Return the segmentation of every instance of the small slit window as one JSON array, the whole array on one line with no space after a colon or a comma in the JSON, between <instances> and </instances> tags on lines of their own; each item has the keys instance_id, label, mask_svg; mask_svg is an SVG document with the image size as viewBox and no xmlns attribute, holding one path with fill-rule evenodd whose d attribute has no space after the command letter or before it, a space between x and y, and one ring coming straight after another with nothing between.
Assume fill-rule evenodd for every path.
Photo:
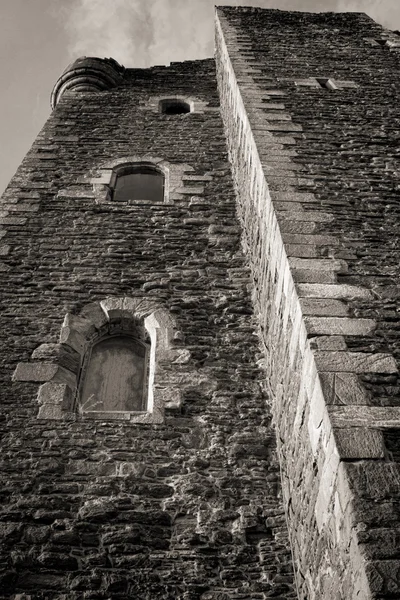
<instances>
[{"instance_id":1,"label":"small slit window","mask_svg":"<svg viewBox=\"0 0 400 600\"><path fill-rule=\"evenodd\" d=\"M177 99L165 99L160 101L160 112L164 114L171 115L175 115L189 113L191 112L191 108L190 104L184 101Z\"/></svg>"},{"instance_id":2,"label":"small slit window","mask_svg":"<svg viewBox=\"0 0 400 600\"><path fill-rule=\"evenodd\" d=\"M85 412L135 412L147 410L149 360L150 345L129 335L113 335L99 340L92 347L86 357L82 373L80 400L81 410Z\"/></svg>"},{"instance_id":3,"label":"small slit window","mask_svg":"<svg viewBox=\"0 0 400 600\"><path fill-rule=\"evenodd\" d=\"M164 177L163 173L153 167L145 165L140 165L136 166L132 166L123 171L118 173L113 194L113 200L123 202L139 200L144 200L156 202L163 202L164 198Z\"/></svg>"},{"instance_id":4,"label":"small slit window","mask_svg":"<svg viewBox=\"0 0 400 600\"><path fill-rule=\"evenodd\" d=\"M321 87L330 90L334 90L338 89L334 82L331 79L327 78L316 78Z\"/></svg>"}]
</instances>

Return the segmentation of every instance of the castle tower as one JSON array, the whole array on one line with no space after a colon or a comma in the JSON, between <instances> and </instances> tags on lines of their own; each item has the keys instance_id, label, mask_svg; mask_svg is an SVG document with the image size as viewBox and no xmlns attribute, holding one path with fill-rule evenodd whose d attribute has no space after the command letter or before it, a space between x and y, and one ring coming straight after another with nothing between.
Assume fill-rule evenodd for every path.
<instances>
[{"instance_id":1,"label":"castle tower","mask_svg":"<svg viewBox=\"0 0 400 600\"><path fill-rule=\"evenodd\" d=\"M82 57L64 70L52 93L53 112L4 194L1 219L2 334L2 451L0 599L6 600L156 600L400 599L399 554L400 474L396 299L398 295L397 89L399 38L360 14L313 14L223 6L216 13L216 58L147 69L126 69L111 59Z\"/></svg>"}]
</instances>

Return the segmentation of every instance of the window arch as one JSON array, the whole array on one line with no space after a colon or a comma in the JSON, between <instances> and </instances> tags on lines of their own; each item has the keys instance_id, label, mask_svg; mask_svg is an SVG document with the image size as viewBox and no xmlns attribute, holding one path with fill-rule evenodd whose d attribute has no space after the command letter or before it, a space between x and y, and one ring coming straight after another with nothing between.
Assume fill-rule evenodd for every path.
<instances>
[{"instance_id":1,"label":"window arch","mask_svg":"<svg viewBox=\"0 0 400 600\"><path fill-rule=\"evenodd\" d=\"M187 102L183 100L176 98L168 98L160 100L159 105L159 109L161 113L171 115L184 114L192 112L192 106Z\"/></svg>"},{"instance_id":2,"label":"window arch","mask_svg":"<svg viewBox=\"0 0 400 600\"><path fill-rule=\"evenodd\" d=\"M113 200L117 202L125 202L143 200L159 203L164 201L165 185L165 178L164 173L153 164L149 163L138 163L121 166L115 173L115 177L112 183L113 191Z\"/></svg>"},{"instance_id":3,"label":"window arch","mask_svg":"<svg viewBox=\"0 0 400 600\"><path fill-rule=\"evenodd\" d=\"M43 383L38 389L39 419L71 419L79 415L83 418L124 420L133 423L163 423L165 408L180 410L183 386L192 384L192 376L188 375L186 384L178 375L179 385L171 380L171 364L178 370L182 367L187 371L188 351L182 348L175 348L174 336L182 337L168 311L157 303L142 298L110 297L103 300L86 305L76 314L68 313L65 317L58 344L44 343L34 350L29 363L18 363L13 376L14 381ZM123 395L115 384L118 374L113 373L113 381L107 383L107 377L98 383L95 380L102 365L108 373L121 358L124 364L117 367L121 373L123 366L128 367L121 384ZM117 358L106 356L107 352L117 354Z\"/></svg>"}]
</instances>

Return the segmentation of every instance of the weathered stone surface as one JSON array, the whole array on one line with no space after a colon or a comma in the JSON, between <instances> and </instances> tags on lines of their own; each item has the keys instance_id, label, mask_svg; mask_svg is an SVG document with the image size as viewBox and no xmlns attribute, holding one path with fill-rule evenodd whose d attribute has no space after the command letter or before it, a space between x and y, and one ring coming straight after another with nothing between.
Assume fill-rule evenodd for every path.
<instances>
[{"instance_id":1,"label":"weathered stone surface","mask_svg":"<svg viewBox=\"0 0 400 600\"><path fill-rule=\"evenodd\" d=\"M104 93L66 93L5 193L2 221L9 253L3 253L0 275L3 285L0 426L6 425L1 457L1 503L5 542L0 587L8 600L16 594L44 600L156 598L160 600L294 599L295 595L276 455L281 459L283 496L296 566L299 599L338 600L375 597L384 600L398 596L396 535L383 553L387 536L372 536L374 530L398 529L400 509L396 428L400 428L398 401L398 255L397 74L398 55L384 43L371 46L364 39L382 39L382 28L360 14L303 14L234 7L219 9L217 61L220 90L218 98L213 62L198 61L147 70L126 70L122 86ZM68 385L76 392L80 366L62 360L56 345L64 312L70 313L61 340L71 345L70 358L86 354L85 341L126 317L126 300L160 304L176 319L175 351L160 361L166 389L179 390L163 397L168 406L165 422L133 422L126 418L84 418L78 412L59 422L66 388L48 388L37 420L37 386L50 362L58 368L49 384ZM115 206L108 189L112 169L123 161L146 161L146 155L171 165L168 203L156 205L145 199ZM159 114L158 99L177 96L191 101L196 112L182 116ZM11 384L14 365L26 363L35 351L41 374L30 366ZM325 74L339 88L333 92L315 78ZM304 314L312 319L308 338L297 294L303 299ZM381 427L385 443L385 460L378 442ZM243 255L235 209L243 227ZM227 134L225 138L219 113L221 103ZM236 180L232 183L226 140ZM268 385L270 403L259 383ZM257 326L264 354L259 353Z\"/></svg>"},{"instance_id":2,"label":"weathered stone surface","mask_svg":"<svg viewBox=\"0 0 400 600\"><path fill-rule=\"evenodd\" d=\"M342 460L373 459L384 459L385 455L385 447L382 432L376 429L371 429L359 427L347 427L349 428L334 429L334 435L340 458Z\"/></svg>"},{"instance_id":3,"label":"weathered stone surface","mask_svg":"<svg viewBox=\"0 0 400 600\"><path fill-rule=\"evenodd\" d=\"M54 378L58 370L57 364L42 362L43 363L36 362L38 363L19 363L13 375L13 379L16 381L32 381L39 382L48 381Z\"/></svg>"},{"instance_id":4,"label":"weathered stone surface","mask_svg":"<svg viewBox=\"0 0 400 600\"><path fill-rule=\"evenodd\" d=\"M317 364L320 371L335 372L372 373L370 372L381 373L397 373L397 366L396 362L391 355L385 354L373 354L358 352L324 352L322 351L315 354Z\"/></svg>"},{"instance_id":5,"label":"weathered stone surface","mask_svg":"<svg viewBox=\"0 0 400 600\"><path fill-rule=\"evenodd\" d=\"M325 399L326 405L370 405L370 395L364 387L362 386L356 373L350 372L323 372L319 375Z\"/></svg>"},{"instance_id":6,"label":"weathered stone surface","mask_svg":"<svg viewBox=\"0 0 400 600\"><path fill-rule=\"evenodd\" d=\"M345 303L339 300L305 298L301 300L300 304L304 315L323 316L327 316L331 317L340 316L340 317L347 316L349 311Z\"/></svg>"},{"instance_id":7,"label":"weathered stone surface","mask_svg":"<svg viewBox=\"0 0 400 600\"><path fill-rule=\"evenodd\" d=\"M400 497L400 465L397 463L388 463L365 461L366 462L348 463L345 467L350 483L351 488L353 489L357 497L373 499L374 500L382 500L386 498L396 499Z\"/></svg>"},{"instance_id":8,"label":"weathered stone surface","mask_svg":"<svg viewBox=\"0 0 400 600\"><path fill-rule=\"evenodd\" d=\"M356 298L368 300L373 298L371 292L367 289L356 286L343 284L325 285L318 285L303 283L297 285L298 292L300 297L323 298L329 298L346 299L350 300Z\"/></svg>"},{"instance_id":9,"label":"weathered stone surface","mask_svg":"<svg viewBox=\"0 0 400 600\"><path fill-rule=\"evenodd\" d=\"M360 319L332 317L315 317L305 316L305 323L309 334L336 335L367 335L373 331L376 326L376 322L371 319Z\"/></svg>"},{"instance_id":10,"label":"weathered stone surface","mask_svg":"<svg viewBox=\"0 0 400 600\"><path fill-rule=\"evenodd\" d=\"M330 414L332 425L339 428L352 426L359 427L388 428L396 428L400 427L400 409L396 407L358 406L330 406L328 409Z\"/></svg>"},{"instance_id":11,"label":"weathered stone surface","mask_svg":"<svg viewBox=\"0 0 400 600\"><path fill-rule=\"evenodd\" d=\"M382 293L382 288L398 280L397 225L393 215L398 209L394 192L394 140L390 134L375 144L376 125L391 131L390 115L382 116L382 89L386 89L388 106L392 79L391 68L382 64L375 50L366 55L364 37L374 38L380 29L363 15L309 15L226 7L218 10L217 31L217 59L222 107L238 192L238 210L243 226L243 236L255 284L253 293L260 322L268 386L273 395L285 499L296 566L299 599L344 600L351 598L391 598L386 573L381 588L375 587L367 572L368 560L358 544L358 532L379 523L399 523L399 511L387 502L379 506L361 499L338 462L338 448L332 433L332 421L350 433L339 440L344 456L363 455L363 464L384 463L382 449L368 433L390 422L372 418L371 404L398 405L397 367L395 358L400 356L395 298L397 292ZM263 136L263 110L259 100L269 87L282 89L282 102L293 123L303 126L302 135L293 134L291 143L297 154L284 163L285 174L273 152L282 149L282 133L279 142L272 129ZM364 65L379 74L363 94L362 113L355 111L357 87L357 75L349 65L349 53L358 64L362 46ZM364 427L367 435L357 441L352 428ZM324 80L316 78L315 64L327 70ZM284 246L276 229L274 209L277 213ZM303 323L293 282L303 305ZM371 162L364 154L372 139ZM309 39L311 30L318 33L310 44L301 42ZM246 68L256 60L257 74ZM393 164L387 171L387 155ZM307 345L304 322L310 339Z\"/></svg>"},{"instance_id":12,"label":"weathered stone surface","mask_svg":"<svg viewBox=\"0 0 400 600\"><path fill-rule=\"evenodd\" d=\"M208 60L146 70L127 70L123 86L107 93L65 94L33 147L34 158L45 148L55 157L51 160L24 163L6 196L40 191L39 210L18 213L27 223L9 225L5 241L13 251L2 258L9 270L1 273L3 287L0 426L7 422L0 467L2 523L22 523L22 530L8 531L2 557L6 575L0 570L0 596L26 593L38 600L81 600L83 595L92 598L200 598L204 594L265 595L295 597L289 541L284 522L273 517L283 513L272 417L259 383L264 377L257 363L259 351L250 295L251 278L241 245L234 190L219 107L214 61ZM148 329L162 342L155 373L164 379L153 390L167 412L149 423L147 411L134 420L130 413L88 415L72 408L78 399L81 364L92 341L133 315L140 323L153 313ZM169 163L169 203L133 202L115 205L106 189L113 166L151 156L161 165ZM195 97L201 112L181 116L159 114L148 98L175 96ZM254 519L238 524L241 507L249 507ZM20 362L15 382L11 381L12 369ZM229 441L234 432L241 432L242 438Z\"/></svg>"}]
</instances>

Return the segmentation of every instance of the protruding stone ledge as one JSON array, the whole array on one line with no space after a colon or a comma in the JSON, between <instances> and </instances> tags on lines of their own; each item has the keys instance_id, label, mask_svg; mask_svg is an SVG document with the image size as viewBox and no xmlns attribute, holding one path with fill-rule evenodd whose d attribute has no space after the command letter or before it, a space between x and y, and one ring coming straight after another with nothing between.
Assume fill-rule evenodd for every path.
<instances>
[{"instance_id":1,"label":"protruding stone ledge","mask_svg":"<svg viewBox=\"0 0 400 600\"><path fill-rule=\"evenodd\" d=\"M361 384L356 373L350 372L320 372L319 376L324 397L327 405L361 405L365 406L370 404L369 395L365 389Z\"/></svg>"},{"instance_id":2,"label":"protruding stone ledge","mask_svg":"<svg viewBox=\"0 0 400 600\"><path fill-rule=\"evenodd\" d=\"M397 373L398 371L396 362L392 355L381 353L372 354L359 352L325 352L321 351L314 354L317 366L320 372L341 372L364 373Z\"/></svg>"},{"instance_id":3,"label":"protruding stone ledge","mask_svg":"<svg viewBox=\"0 0 400 600\"><path fill-rule=\"evenodd\" d=\"M349 405L347 406L329 406L328 411L333 428L361 427L386 428L400 428L400 407L359 406Z\"/></svg>"},{"instance_id":4,"label":"protruding stone ledge","mask_svg":"<svg viewBox=\"0 0 400 600\"><path fill-rule=\"evenodd\" d=\"M284 495L287 505L296 567L301 574L298 579L304 597L331 598L332 589L343 600L352 597L372 598L366 572L367 564L360 552L357 539L358 525L362 520L353 507L358 498L351 488L344 466L351 460L384 464L386 456L380 427L399 428L400 408L384 413L374 412L370 393L362 384L360 373L398 373L396 362L390 354L348 352L345 335L369 336L377 326L374 320L346 317L348 300L374 300L371 290L337 283L338 273L348 271L345 260L353 257L344 246L341 256L331 259L318 257L318 246L341 248L339 241L324 235L324 224L338 218L304 190L313 189L313 176L299 177L286 159L280 165L273 155L275 150L281 151L286 143L295 144L295 139L274 136L274 124L268 124L258 98L252 103L249 88L267 94L238 60L232 68L229 35L235 45L235 30L220 10L217 20L217 63L222 109L238 192L238 210L244 230L244 240L256 283L254 298L260 321L260 331L265 350L266 378L274 399L273 406L284 485ZM304 552L303 530L315 540L319 535L324 552ZM331 572L332 587L322 590L320 572ZM273 172L268 167L275 163L280 170ZM348 580L344 585L342 574L348 574Z\"/></svg>"},{"instance_id":5,"label":"protruding stone ledge","mask_svg":"<svg viewBox=\"0 0 400 600\"><path fill-rule=\"evenodd\" d=\"M384 459L385 455L385 448L383 434L379 429L375 429L364 427L356 427L351 426L340 428L334 427L334 436L339 455L342 460L378 459Z\"/></svg>"},{"instance_id":6,"label":"protruding stone ledge","mask_svg":"<svg viewBox=\"0 0 400 600\"><path fill-rule=\"evenodd\" d=\"M300 297L321 298L327 298L346 299L350 300L355 298L369 300L373 298L372 293L368 289L357 286L353 286L345 284L336 284L328 285L308 283L299 283L296 287Z\"/></svg>"},{"instance_id":7,"label":"protruding stone ledge","mask_svg":"<svg viewBox=\"0 0 400 600\"><path fill-rule=\"evenodd\" d=\"M376 322L371 319L331 317L312 317L306 316L304 319L307 330L309 334L336 335L368 335L372 333L376 326Z\"/></svg>"}]
</instances>

